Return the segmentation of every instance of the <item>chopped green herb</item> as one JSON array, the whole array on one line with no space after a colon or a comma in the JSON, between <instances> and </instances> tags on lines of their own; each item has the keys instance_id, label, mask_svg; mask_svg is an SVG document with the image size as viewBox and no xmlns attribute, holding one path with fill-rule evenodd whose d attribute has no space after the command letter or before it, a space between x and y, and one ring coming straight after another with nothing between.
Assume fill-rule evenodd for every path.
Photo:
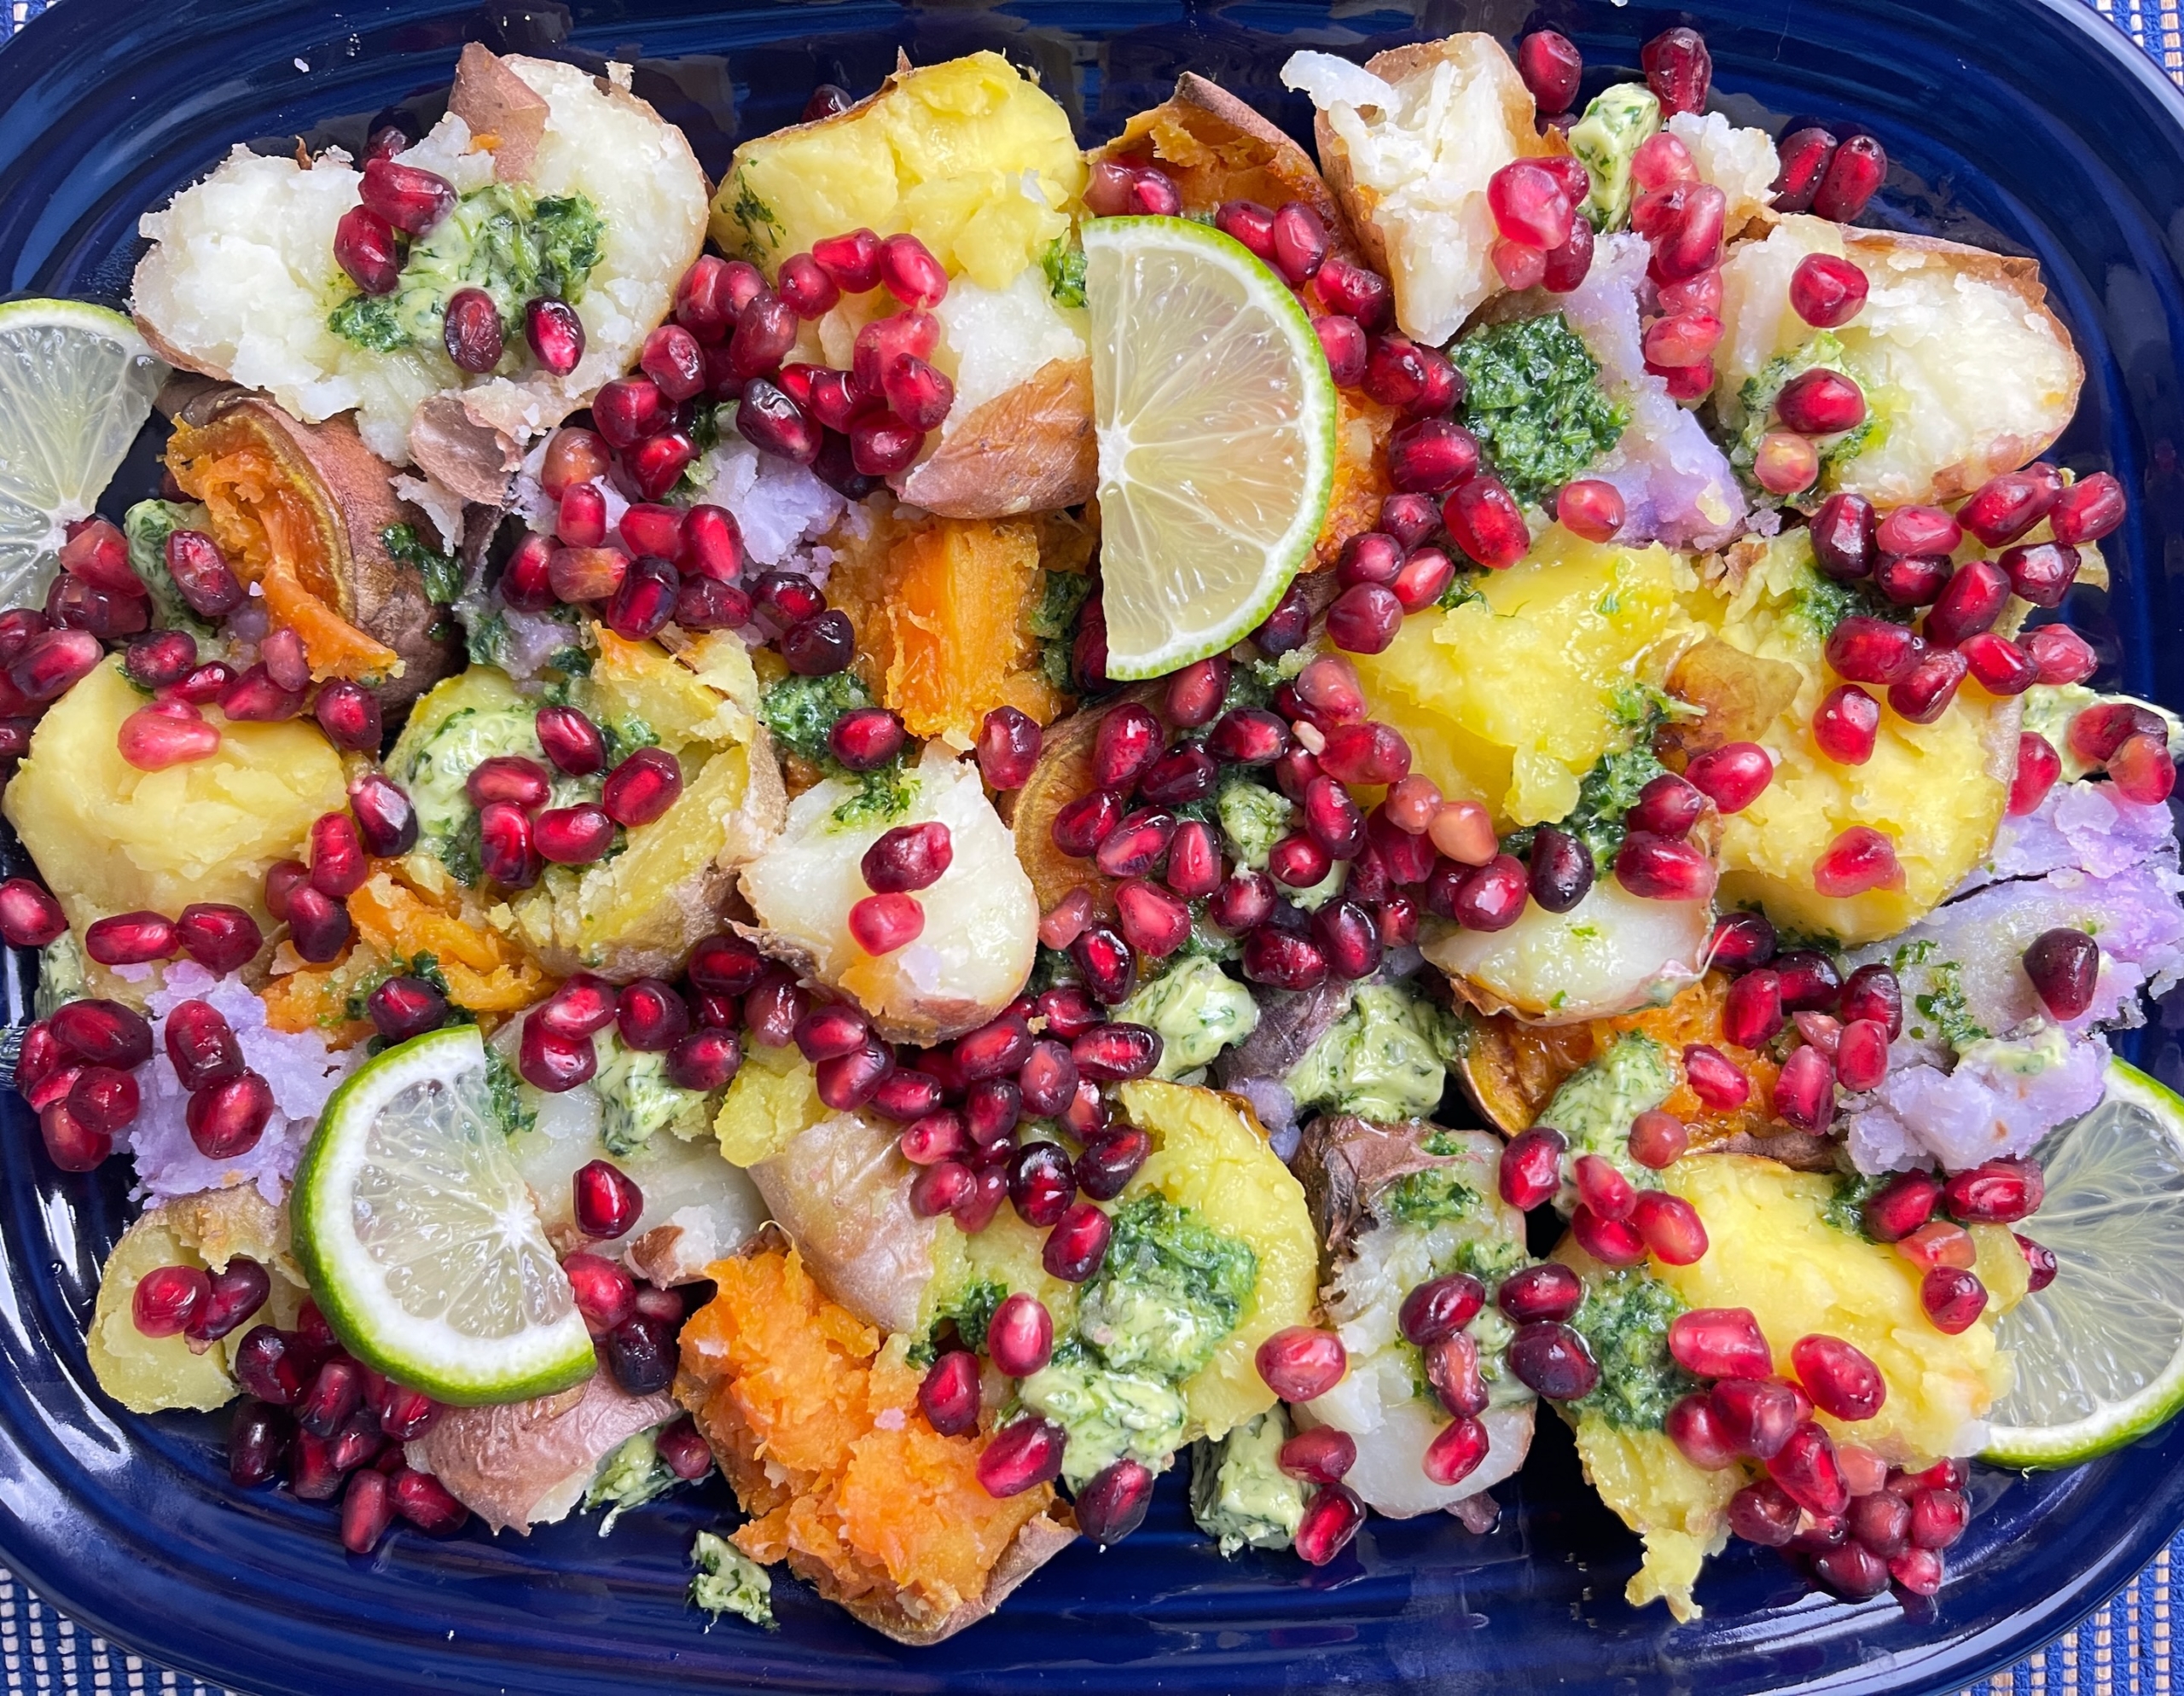
<instances>
[{"instance_id":1,"label":"chopped green herb","mask_svg":"<svg viewBox=\"0 0 2184 1696\"><path fill-rule=\"evenodd\" d=\"M421 575L428 599L439 605L450 605L462 593L463 570L460 559L436 551L421 540L413 526L405 523L388 526L380 532L381 544L395 560L415 566Z\"/></svg>"},{"instance_id":2,"label":"chopped green herb","mask_svg":"<svg viewBox=\"0 0 2184 1696\"><path fill-rule=\"evenodd\" d=\"M856 793L836 806L829 817L837 828L851 829L881 823L891 823L904 816L915 799L920 786L898 758L874 770L852 775L851 780L857 785Z\"/></svg>"},{"instance_id":3,"label":"chopped green herb","mask_svg":"<svg viewBox=\"0 0 2184 1696\"><path fill-rule=\"evenodd\" d=\"M1481 1204L1481 1194L1449 1169L1437 1168L1410 1173L1384 1189L1373 1203L1374 1211L1385 1218L1420 1227L1461 1221L1472 1217Z\"/></svg>"},{"instance_id":4,"label":"chopped green herb","mask_svg":"<svg viewBox=\"0 0 2184 1696\"><path fill-rule=\"evenodd\" d=\"M845 670L824 677L787 676L767 688L760 696L759 716L781 749L817 766L831 770L834 764L828 738L834 723L845 712L873 705L869 694L853 672Z\"/></svg>"},{"instance_id":5,"label":"chopped green herb","mask_svg":"<svg viewBox=\"0 0 2184 1696\"><path fill-rule=\"evenodd\" d=\"M1449 354L1467 380L1462 421L1478 436L1499 476L1520 501L1536 504L1615 446L1627 421L1623 410L1608 399L1600 385L1599 364L1560 311L1526 320L1480 328L1451 346Z\"/></svg>"},{"instance_id":6,"label":"chopped green herb","mask_svg":"<svg viewBox=\"0 0 2184 1696\"><path fill-rule=\"evenodd\" d=\"M1086 259L1083 248L1071 245L1067 235L1057 236L1043 255L1042 264L1051 296L1057 304L1066 307L1081 308L1086 305L1084 286Z\"/></svg>"},{"instance_id":7,"label":"chopped green herb","mask_svg":"<svg viewBox=\"0 0 2184 1696\"><path fill-rule=\"evenodd\" d=\"M1141 1372L1178 1381L1202 1368L1223 1339L1234 1330L1257 1287L1258 1258L1249 1244L1215 1230L1192 1208L1176 1205L1153 1190L1125 1204L1114 1213L1109 1248L1097 1275L1085 1288L1078 1307L1077 1333L1109 1368L1120 1372Z\"/></svg>"},{"instance_id":8,"label":"chopped green herb","mask_svg":"<svg viewBox=\"0 0 2184 1696\"><path fill-rule=\"evenodd\" d=\"M1863 1211L1866 1202L1888 1182L1891 1175L1867 1175L1852 1172L1838 1176L1833 1194L1822 1209L1822 1217L1831 1226L1849 1234L1870 1240Z\"/></svg>"},{"instance_id":9,"label":"chopped green herb","mask_svg":"<svg viewBox=\"0 0 2184 1696\"><path fill-rule=\"evenodd\" d=\"M1570 1321L1585 1339L1600 1371L1600 1382L1592 1392L1571 1404L1578 1414L1596 1413L1618 1429L1660 1430L1669 1408L1682 1396L1702 1386L1670 1356L1665 1342L1669 1324L1687 1305L1667 1286L1634 1269L1609 1273L1589 1287L1579 1311Z\"/></svg>"},{"instance_id":10,"label":"chopped green herb","mask_svg":"<svg viewBox=\"0 0 2184 1696\"><path fill-rule=\"evenodd\" d=\"M1097 584L1089 572L1043 572L1039 601L1025 616L1025 629L1041 645L1040 670L1048 683L1061 694L1077 693L1071 659L1081 610Z\"/></svg>"}]
</instances>

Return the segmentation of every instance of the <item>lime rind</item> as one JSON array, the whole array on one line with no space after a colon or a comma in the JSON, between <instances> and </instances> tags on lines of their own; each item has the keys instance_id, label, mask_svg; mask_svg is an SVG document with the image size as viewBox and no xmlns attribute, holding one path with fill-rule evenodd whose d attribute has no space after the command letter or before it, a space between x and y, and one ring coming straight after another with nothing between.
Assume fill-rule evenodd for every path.
<instances>
[{"instance_id":1,"label":"lime rind","mask_svg":"<svg viewBox=\"0 0 2184 1696\"><path fill-rule=\"evenodd\" d=\"M38 604L58 567L58 552L67 523L89 514L142 427L168 372L128 317L78 300L25 299L0 304L0 604Z\"/></svg>"},{"instance_id":2,"label":"lime rind","mask_svg":"<svg viewBox=\"0 0 2184 1696\"><path fill-rule=\"evenodd\" d=\"M594 1346L488 1102L485 1055L477 1027L464 1025L427 1034L373 1057L329 1098L293 1185L294 1248L322 1312L348 1350L378 1371L451 1404L471 1405L520 1401L570 1387L596 1370Z\"/></svg>"},{"instance_id":3,"label":"lime rind","mask_svg":"<svg viewBox=\"0 0 2184 1696\"><path fill-rule=\"evenodd\" d=\"M2047 1171L2047 1198L2024 1230L2057 1254L2059 1272L2048 1289L2028 1296L1998 1321L1998 1339L2016 1358L2017 1384L1994 1411L1986 1461L2027 1470L2071 1465L2121 1448L2165 1423L2184 1408L2184 1099L2123 1061L2112 1060L2100 1106L2048 1137L2036 1154Z\"/></svg>"},{"instance_id":4,"label":"lime rind","mask_svg":"<svg viewBox=\"0 0 2184 1696\"><path fill-rule=\"evenodd\" d=\"M1271 270L1232 238L1189 219L1125 216L1086 224L1087 296L1093 315L1093 386L1099 435L1103 582L1110 677L1124 681L1158 677L1229 648L1269 616L1311 553L1333 492L1339 401L1322 350L1301 303Z\"/></svg>"}]
</instances>

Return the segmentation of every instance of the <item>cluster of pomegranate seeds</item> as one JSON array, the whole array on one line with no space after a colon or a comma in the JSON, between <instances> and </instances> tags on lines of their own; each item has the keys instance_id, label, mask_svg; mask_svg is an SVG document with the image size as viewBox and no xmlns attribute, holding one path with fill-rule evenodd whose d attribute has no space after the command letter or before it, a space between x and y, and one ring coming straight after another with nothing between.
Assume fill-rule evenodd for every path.
<instances>
[{"instance_id":1,"label":"cluster of pomegranate seeds","mask_svg":"<svg viewBox=\"0 0 2184 1696\"><path fill-rule=\"evenodd\" d=\"M235 1351L234 1368L245 1392L231 1418L229 1443L229 1477L240 1486L252 1487L283 1478L291 1492L304 1501L339 1501L342 1539L352 1554L369 1553L398 1517L431 1536L447 1536L467 1522L469 1512L434 1478L408 1467L402 1446L430 1429L441 1407L422 1392L392 1380L346 1355L313 1302L305 1300L292 1331L260 1322L246 1333ZM265 1275L240 1258L211 1277L195 1324L224 1321L232 1330L264 1300ZM177 1272L206 1277L193 1269L167 1268L150 1275L145 1282Z\"/></svg>"}]
</instances>

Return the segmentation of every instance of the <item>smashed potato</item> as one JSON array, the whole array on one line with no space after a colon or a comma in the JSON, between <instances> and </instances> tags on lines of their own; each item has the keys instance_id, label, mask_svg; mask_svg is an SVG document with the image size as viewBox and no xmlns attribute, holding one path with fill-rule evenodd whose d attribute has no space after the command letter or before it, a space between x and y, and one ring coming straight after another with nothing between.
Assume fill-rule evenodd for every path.
<instances>
[{"instance_id":1,"label":"smashed potato","mask_svg":"<svg viewBox=\"0 0 2184 1696\"><path fill-rule=\"evenodd\" d=\"M192 903L224 903L244 907L270 926L262 897L264 873L277 860L300 857L313 820L347 805L341 759L312 722L229 723L211 709L206 717L223 729L219 750L208 758L146 773L126 763L116 745L120 726L146 700L127 680L117 655L93 671L47 711L33 734L29 753L5 789L4 812L78 931L97 918L144 909L173 915Z\"/></svg>"}]
</instances>

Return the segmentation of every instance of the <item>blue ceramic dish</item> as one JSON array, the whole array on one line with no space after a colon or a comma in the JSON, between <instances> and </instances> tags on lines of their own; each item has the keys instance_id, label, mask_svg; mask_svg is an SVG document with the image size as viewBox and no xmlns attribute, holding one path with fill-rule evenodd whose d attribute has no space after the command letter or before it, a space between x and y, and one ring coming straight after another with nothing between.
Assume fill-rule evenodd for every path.
<instances>
[{"instance_id":1,"label":"blue ceramic dish","mask_svg":"<svg viewBox=\"0 0 2184 1696\"><path fill-rule=\"evenodd\" d=\"M521 1538L393 1536L370 1559L344 1555L327 1509L226 1483L223 1419L129 1416L96 1391L81 1343L101 1263L130 1215L119 1162L87 1180L55 1173L20 1101L7 1096L0 1179L0 1560L91 1628L180 1668L259 1694L520 1689L536 1696L707 1689L886 1692L1577 1689L1945 1691L2031 1651L2121 1586L2184 1519L2184 1424L2073 1472L1976 1479L1977 1517L1935 1604L1845 1606L1810 1593L1774 1557L1733 1547L1699 1586L1706 1618L1687 1627L1622 1602L1637 1545L1583 1488L1568 1438L1551 1418L1486 1537L1446 1521L1376 1522L1327 1570L1256 1554L1226 1562L1193 1532L1172 1477L1144 1530L1107 1556L1080 1545L1045 1567L994 1618L934 1650L898 1648L784 1581L775 1635L729 1621L707 1633L682 1601L690 1536L731 1507L719 1481L631 1516L609 1541L580 1521ZM737 138L792 122L816 81L871 89L904 47L921 63L990 46L1036 69L1093 140L1165 96L1180 70L1206 73L1303 136L1310 113L1276 74L1292 48L1325 46L1351 55L1460 28L1560 27L1586 50L1589 90L1635 72L1637 43L1674 21L1705 30L1728 112L1743 122L1813 118L1871 125L1896 163L1873 220L2036 256L2088 368L2083 404L2058 454L2076 468L2111 468L2138 497L2110 595L2071 610L2108 661L2102 679L2183 706L2184 407L2175 357L2184 314L2184 98L2082 0L1710 0L1676 12L1588 0L1437 0L1412 12L1305 4L1025 0L995 8L632 0L470 9L447 0L379 0L340 9L274 0L67 0L0 55L0 267L10 288L120 300L138 249L135 221L242 140L362 142L370 115L395 102L432 116L463 39L597 63L618 56L717 175ZM2177 1082L2184 1066L2158 1021L2144 1060ZM148 489L148 454L125 468L116 505ZM26 1001L27 962L7 968L12 1002Z\"/></svg>"}]
</instances>

